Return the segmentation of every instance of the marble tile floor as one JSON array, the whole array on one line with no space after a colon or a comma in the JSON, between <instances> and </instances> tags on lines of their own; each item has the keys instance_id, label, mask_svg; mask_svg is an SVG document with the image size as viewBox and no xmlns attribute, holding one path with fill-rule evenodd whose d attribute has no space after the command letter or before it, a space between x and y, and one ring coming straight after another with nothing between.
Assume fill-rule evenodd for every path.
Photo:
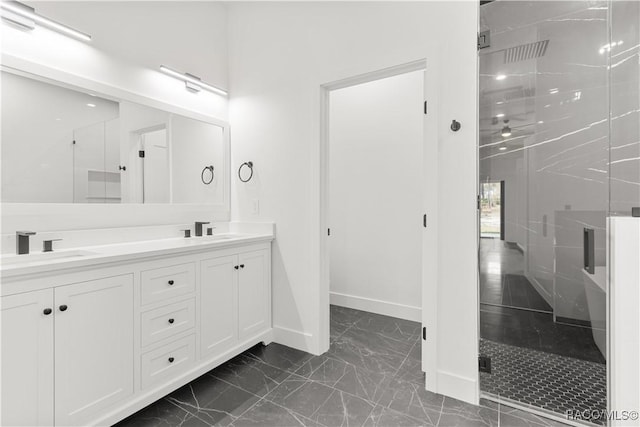
<instances>
[{"instance_id":1,"label":"marble tile floor","mask_svg":"<svg viewBox=\"0 0 640 427\"><path fill-rule=\"evenodd\" d=\"M424 379L420 366L420 324L390 317L335 306L331 306L331 347L326 354L316 356L275 343L265 346L259 344L117 424L118 427L133 426L238 426L283 427L294 426L343 427L442 426L559 426L563 424L487 401L476 406L424 390Z\"/></svg>"}]
</instances>

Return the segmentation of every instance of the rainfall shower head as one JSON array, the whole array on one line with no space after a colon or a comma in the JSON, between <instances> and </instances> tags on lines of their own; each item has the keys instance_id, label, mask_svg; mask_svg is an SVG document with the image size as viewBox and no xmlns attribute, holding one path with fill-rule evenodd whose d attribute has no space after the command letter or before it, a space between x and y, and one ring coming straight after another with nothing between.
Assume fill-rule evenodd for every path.
<instances>
[{"instance_id":1,"label":"rainfall shower head","mask_svg":"<svg viewBox=\"0 0 640 427\"><path fill-rule=\"evenodd\" d=\"M521 61L539 58L545 55L550 40L544 40L521 45L505 49L504 52L504 64L507 64Z\"/></svg>"}]
</instances>

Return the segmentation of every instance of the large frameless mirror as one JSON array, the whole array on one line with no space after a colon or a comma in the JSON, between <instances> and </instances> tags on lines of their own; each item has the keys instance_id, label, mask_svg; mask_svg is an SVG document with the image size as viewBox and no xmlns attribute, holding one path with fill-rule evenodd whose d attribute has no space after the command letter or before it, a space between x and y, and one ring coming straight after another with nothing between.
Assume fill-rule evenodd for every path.
<instances>
[{"instance_id":1,"label":"large frameless mirror","mask_svg":"<svg viewBox=\"0 0 640 427\"><path fill-rule=\"evenodd\" d=\"M130 102L113 99L21 73L2 70L2 203L176 203L228 205L229 167L228 129L224 123L207 122Z\"/></svg>"}]
</instances>

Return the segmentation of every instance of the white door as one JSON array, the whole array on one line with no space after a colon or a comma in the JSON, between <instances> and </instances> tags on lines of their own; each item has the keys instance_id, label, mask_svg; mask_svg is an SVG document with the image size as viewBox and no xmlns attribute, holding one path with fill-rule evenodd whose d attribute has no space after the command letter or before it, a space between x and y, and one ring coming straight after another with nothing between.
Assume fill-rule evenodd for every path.
<instances>
[{"instance_id":1,"label":"white door","mask_svg":"<svg viewBox=\"0 0 640 427\"><path fill-rule=\"evenodd\" d=\"M144 203L170 203L169 163L166 128L142 134L142 149L144 150L143 167L143 190Z\"/></svg>"},{"instance_id":2,"label":"white door","mask_svg":"<svg viewBox=\"0 0 640 427\"><path fill-rule=\"evenodd\" d=\"M2 328L1 332L2 364L2 387L0 391L2 416L1 425L8 426L53 426L54 416L54 357L53 350L54 342L53 289L44 290L3 297L1 301L2 307Z\"/></svg>"},{"instance_id":3,"label":"white door","mask_svg":"<svg viewBox=\"0 0 640 427\"><path fill-rule=\"evenodd\" d=\"M133 394L133 275L123 275L55 288L55 306L55 425L89 425L98 412Z\"/></svg>"},{"instance_id":4,"label":"white door","mask_svg":"<svg viewBox=\"0 0 640 427\"><path fill-rule=\"evenodd\" d=\"M268 291L269 287L269 256L268 251L263 250L253 252L243 253L239 255L238 303L239 311L239 336L240 340L251 336L269 327L268 307L270 303Z\"/></svg>"},{"instance_id":5,"label":"white door","mask_svg":"<svg viewBox=\"0 0 640 427\"><path fill-rule=\"evenodd\" d=\"M203 261L201 262L200 305L201 356L205 357L209 355L218 354L230 348L237 342L238 336L238 315L237 311L238 301L238 256L227 256Z\"/></svg>"},{"instance_id":6,"label":"white door","mask_svg":"<svg viewBox=\"0 0 640 427\"><path fill-rule=\"evenodd\" d=\"M422 244L422 334L421 338L422 348L422 369L425 373L426 390L436 391L437 367L437 355L436 340L438 264L438 252L437 248L438 240L437 228L438 220L438 168L437 99L437 81L434 72L433 62L428 61L426 70L424 74L424 98L427 102L424 118L423 137L424 141L423 150L423 202L424 210Z\"/></svg>"}]
</instances>

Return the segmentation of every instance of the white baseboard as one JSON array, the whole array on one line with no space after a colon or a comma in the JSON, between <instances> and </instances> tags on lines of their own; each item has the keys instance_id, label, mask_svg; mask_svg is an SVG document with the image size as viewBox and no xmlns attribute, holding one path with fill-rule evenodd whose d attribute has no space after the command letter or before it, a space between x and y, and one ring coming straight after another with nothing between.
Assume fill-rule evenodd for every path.
<instances>
[{"instance_id":1,"label":"white baseboard","mask_svg":"<svg viewBox=\"0 0 640 427\"><path fill-rule=\"evenodd\" d=\"M462 377L447 372L439 371L437 373L437 393L467 402L475 405L479 404L479 390L477 379Z\"/></svg>"},{"instance_id":2,"label":"white baseboard","mask_svg":"<svg viewBox=\"0 0 640 427\"><path fill-rule=\"evenodd\" d=\"M336 305L375 313L418 322L422 322L422 314L421 307L417 307L379 300L334 292L330 292L330 303Z\"/></svg>"},{"instance_id":3,"label":"white baseboard","mask_svg":"<svg viewBox=\"0 0 640 427\"><path fill-rule=\"evenodd\" d=\"M295 330L281 326L273 325L273 341L277 343L303 351L313 354L319 355L315 350L317 343L314 342L313 335L309 333Z\"/></svg>"}]
</instances>

